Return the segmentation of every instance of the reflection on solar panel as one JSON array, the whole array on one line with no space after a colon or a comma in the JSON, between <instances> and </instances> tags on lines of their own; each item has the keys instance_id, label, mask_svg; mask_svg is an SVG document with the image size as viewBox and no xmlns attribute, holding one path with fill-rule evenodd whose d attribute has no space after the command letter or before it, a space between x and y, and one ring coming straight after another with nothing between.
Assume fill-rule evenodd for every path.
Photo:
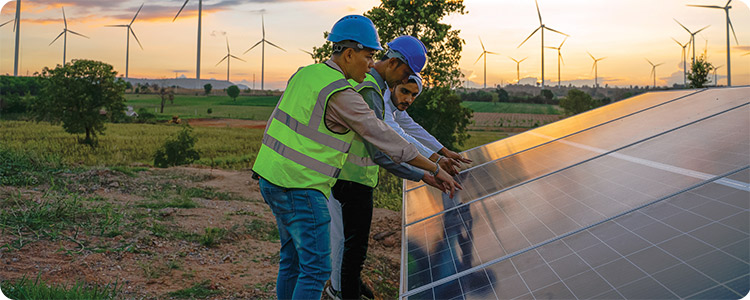
<instances>
[{"instance_id":1,"label":"reflection on solar panel","mask_svg":"<svg viewBox=\"0 0 750 300\"><path fill-rule=\"evenodd\" d=\"M747 295L750 286L750 87L649 93L625 100L465 152L475 163L456 177L465 188L451 198L430 187L405 184L401 280L401 297L410 299L619 298L663 299L672 298L737 299Z\"/></svg>"}]
</instances>

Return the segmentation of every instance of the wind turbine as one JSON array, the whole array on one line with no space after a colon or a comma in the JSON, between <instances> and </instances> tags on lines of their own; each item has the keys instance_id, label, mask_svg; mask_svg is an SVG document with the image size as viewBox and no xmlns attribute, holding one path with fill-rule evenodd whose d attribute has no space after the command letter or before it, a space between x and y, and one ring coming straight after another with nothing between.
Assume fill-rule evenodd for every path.
<instances>
[{"instance_id":1,"label":"wind turbine","mask_svg":"<svg viewBox=\"0 0 750 300\"><path fill-rule=\"evenodd\" d=\"M20 26L21 14L20 16L21 10L21 0L16 0L16 11L14 21L15 40L14 67L14 76L18 76L19 51L20 39Z\"/></svg>"},{"instance_id":2,"label":"wind turbine","mask_svg":"<svg viewBox=\"0 0 750 300\"><path fill-rule=\"evenodd\" d=\"M231 55L230 49L228 41L228 37L226 38L227 48L227 55L220 61L215 65L217 66L222 62L227 59L227 80L229 83L230 79L230 62L232 58L237 59L241 61L246 62L246 61L240 58L233 55Z\"/></svg>"},{"instance_id":3,"label":"wind turbine","mask_svg":"<svg viewBox=\"0 0 750 300\"><path fill-rule=\"evenodd\" d=\"M264 18L262 14L262 39L243 53L244 54L245 54L257 46L257 45L262 44L261 50L262 54L261 69L261 90L264 90L264 61L265 45L266 43L279 49L285 52L287 52L287 51L265 39L265 35Z\"/></svg>"},{"instance_id":4,"label":"wind turbine","mask_svg":"<svg viewBox=\"0 0 750 300\"><path fill-rule=\"evenodd\" d=\"M73 34L87 38L90 38L86 36L75 32L70 30L67 28L67 24L66 17L64 11L64 6L62 9L64 21L64 29L48 46L53 44L60 36L64 36L63 58L63 66L65 65L66 61L66 54L67 38L67 34L69 31L72 35Z\"/></svg>"},{"instance_id":5,"label":"wind turbine","mask_svg":"<svg viewBox=\"0 0 750 300\"><path fill-rule=\"evenodd\" d=\"M732 7L729 5L732 0L729 0L724 7L713 5L710 6L706 5L688 5L686 6L696 7L711 8L718 9L722 9L725 11L726 21L726 31L727 53L727 79L728 81L727 86L731 86L731 75L730 52L730 40L729 31L731 27L731 29L736 41L737 45L739 45L734 29L729 16L729 11Z\"/></svg>"},{"instance_id":6,"label":"wind turbine","mask_svg":"<svg viewBox=\"0 0 750 300\"><path fill-rule=\"evenodd\" d=\"M500 54L489 51L486 51L485 47L484 47L482 42L481 37L479 37L481 48L482 46L483 51L475 62L474 64L480 60L483 56L484 58L484 88L486 88L486 60L487 54L491 54L498 55Z\"/></svg>"},{"instance_id":7,"label":"wind turbine","mask_svg":"<svg viewBox=\"0 0 750 300\"><path fill-rule=\"evenodd\" d=\"M561 53L561 48L564 43L567 39L567 36L560 45L561 46L555 47L547 47L545 48L556 49L558 53L558 87L560 87L560 77L561 61L564 65L564 62Z\"/></svg>"},{"instance_id":8,"label":"wind turbine","mask_svg":"<svg viewBox=\"0 0 750 300\"><path fill-rule=\"evenodd\" d=\"M683 45L683 44L676 40L677 39L672 38L677 44L681 46L682 50L682 56L681 60L683 61L684 84L684 86L687 86L686 81L687 72L686 67L686 55L685 50L686 52L686 47L690 45L690 41L689 41Z\"/></svg>"},{"instance_id":9,"label":"wind turbine","mask_svg":"<svg viewBox=\"0 0 750 300\"><path fill-rule=\"evenodd\" d=\"M693 54L692 59L693 65L695 62L695 43L694 36L701 31L709 27L711 25L707 26L706 26L694 32L692 32L682 24L678 21L675 19L674 19L677 23L691 35L690 42L691 44L692 42L692 50Z\"/></svg>"},{"instance_id":10,"label":"wind turbine","mask_svg":"<svg viewBox=\"0 0 750 300\"><path fill-rule=\"evenodd\" d=\"M561 32L545 26L542 21L542 19L537 0L535 0L537 10L540 24L540 26L532 32L530 36L525 39L518 47L518 49L522 45L541 28L541 65L542 89L544 89L544 30L546 29L569 37L570 36Z\"/></svg>"},{"instance_id":11,"label":"wind turbine","mask_svg":"<svg viewBox=\"0 0 750 300\"><path fill-rule=\"evenodd\" d=\"M129 78L129 39L131 32L141 49L143 50L143 48L132 28L132 24L133 24L137 16L141 10L144 4L142 4L139 8L138 10L129 24L119 25L108 25L105 27L123 27L127 28L126 31L127 36L126 49L126 68L125 79Z\"/></svg>"},{"instance_id":12,"label":"wind turbine","mask_svg":"<svg viewBox=\"0 0 750 300\"><path fill-rule=\"evenodd\" d=\"M656 67L661 65L664 63L661 63L654 65L650 60L646 59L648 62L652 67L651 75L652 75L654 79L654 89L655 87L656 71Z\"/></svg>"},{"instance_id":13,"label":"wind turbine","mask_svg":"<svg viewBox=\"0 0 750 300\"><path fill-rule=\"evenodd\" d=\"M11 19L11 20L5 22L1 24L0 23L0 27L1 27L11 22L14 22L15 21L15 19ZM14 27L13 31L15 32L15 23L14 23Z\"/></svg>"},{"instance_id":14,"label":"wind turbine","mask_svg":"<svg viewBox=\"0 0 750 300\"><path fill-rule=\"evenodd\" d=\"M516 62L517 66L517 85L520 81L520 63L529 57L526 57L520 60L520 61L513 58L514 57L508 57L511 59L515 62Z\"/></svg>"},{"instance_id":15,"label":"wind turbine","mask_svg":"<svg viewBox=\"0 0 750 300\"><path fill-rule=\"evenodd\" d=\"M595 87L599 88L598 87L598 61L605 59L607 57L598 58L598 59L594 57L591 53L587 52L590 56L594 62L592 66L592 69L595 73Z\"/></svg>"},{"instance_id":16,"label":"wind turbine","mask_svg":"<svg viewBox=\"0 0 750 300\"><path fill-rule=\"evenodd\" d=\"M197 43L197 52L196 75L196 79L200 81L200 75L201 43L201 34L202 12L202 0L198 0L199 4L198 9L198 20ZM176 15L173 20L173 23L189 1L190 0L185 0L185 2Z\"/></svg>"},{"instance_id":17,"label":"wind turbine","mask_svg":"<svg viewBox=\"0 0 750 300\"><path fill-rule=\"evenodd\" d=\"M713 69L714 77L714 86L718 86L717 75L717 73L716 73L719 68L723 67L723 65L716 67Z\"/></svg>"},{"instance_id":18,"label":"wind turbine","mask_svg":"<svg viewBox=\"0 0 750 300\"><path fill-rule=\"evenodd\" d=\"M312 52L301 49L298 49L301 51L309 55L310 55L311 59L312 57L314 61L314 54Z\"/></svg>"}]
</instances>

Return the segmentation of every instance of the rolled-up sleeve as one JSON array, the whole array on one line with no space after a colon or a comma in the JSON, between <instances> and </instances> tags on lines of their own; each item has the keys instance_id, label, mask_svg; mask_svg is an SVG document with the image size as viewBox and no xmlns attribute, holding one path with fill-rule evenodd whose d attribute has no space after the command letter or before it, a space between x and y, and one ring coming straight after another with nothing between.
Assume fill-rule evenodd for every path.
<instances>
[{"instance_id":1,"label":"rolled-up sleeve","mask_svg":"<svg viewBox=\"0 0 750 300\"><path fill-rule=\"evenodd\" d=\"M410 135L420 142L429 149L435 152L440 151L444 147L437 139L424 129L421 125L417 123L411 118L407 112L403 111L396 111L394 114L394 119L406 133Z\"/></svg>"},{"instance_id":2,"label":"rolled-up sleeve","mask_svg":"<svg viewBox=\"0 0 750 300\"><path fill-rule=\"evenodd\" d=\"M414 159L419 154L417 148L403 138L390 127L381 120L377 118L375 114L366 103L360 94L350 89L348 89L332 95L328 102L325 119L326 125L331 130L335 132L342 132L342 129L349 129L355 131L367 141L379 149L391 158L396 163L406 162Z\"/></svg>"}]
</instances>

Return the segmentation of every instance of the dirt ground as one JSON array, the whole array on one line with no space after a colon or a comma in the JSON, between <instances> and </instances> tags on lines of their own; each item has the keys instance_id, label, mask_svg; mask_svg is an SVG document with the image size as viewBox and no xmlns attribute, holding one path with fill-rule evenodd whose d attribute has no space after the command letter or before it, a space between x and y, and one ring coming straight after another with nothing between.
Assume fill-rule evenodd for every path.
<instances>
[{"instance_id":1,"label":"dirt ground","mask_svg":"<svg viewBox=\"0 0 750 300\"><path fill-rule=\"evenodd\" d=\"M122 234L111 237L87 234L84 230L67 230L58 238L35 238L34 234L4 232L0 236L0 245L18 245L18 238L22 238L22 247L0 247L0 280L13 281L23 277L34 279L38 275L49 284L62 283L70 286L76 282L101 285L117 283L119 290L118 298L133 299L167 299L180 297L168 294L204 282L208 289L221 293L208 298L222 299L274 298L279 244L272 232L275 227L275 221L267 205L262 200L257 183L248 171L230 171L188 167L165 169L150 169L130 175L109 169L93 169L82 173L66 174L67 191L100 200L80 202L84 205L110 205L123 214ZM374 286L379 297L392 298L398 296L401 226L400 213L381 209L375 209L368 259L364 273L364 280ZM169 191L176 190L183 191L190 188L208 192L189 198L198 206L194 208L147 208L142 204L157 201L159 197L172 197ZM44 185L30 188L0 186L0 200L8 199L15 201L42 201L43 194L52 187ZM220 228L225 230L215 244L207 246L194 238L207 236L207 228Z\"/></svg>"}]
</instances>

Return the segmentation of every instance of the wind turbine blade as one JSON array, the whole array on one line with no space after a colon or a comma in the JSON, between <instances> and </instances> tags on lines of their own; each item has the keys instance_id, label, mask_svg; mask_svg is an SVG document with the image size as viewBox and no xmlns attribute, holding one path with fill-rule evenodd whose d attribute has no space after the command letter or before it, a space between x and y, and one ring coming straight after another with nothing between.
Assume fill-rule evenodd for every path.
<instances>
[{"instance_id":1,"label":"wind turbine blade","mask_svg":"<svg viewBox=\"0 0 750 300\"><path fill-rule=\"evenodd\" d=\"M264 41L265 40L262 40L258 42L243 53L244 54L245 54L251 50Z\"/></svg>"},{"instance_id":2,"label":"wind turbine blade","mask_svg":"<svg viewBox=\"0 0 750 300\"><path fill-rule=\"evenodd\" d=\"M227 50L228 53L230 53L230 49L228 41L228 37L225 36L226 40Z\"/></svg>"},{"instance_id":3,"label":"wind turbine blade","mask_svg":"<svg viewBox=\"0 0 750 300\"><path fill-rule=\"evenodd\" d=\"M563 57L560 52L559 55L558 55L563 65L565 64L564 61Z\"/></svg>"},{"instance_id":4,"label":"wind turbine blade","mask_svg":"<svg viewBox=\"0 0 750 300\"><path fill-rule=\"evenodd\" d=\"M64 25L66 29L67 27L67 23L65 14L64 9L64 7L60 7L62 8L62 11L64 19Z\"/></svg>"},{"instance_id":5,"label":"wind turbine blade","mask_svg":"<svg viewBox=\"0 0 750 300\"><path fill-rule=\"evenodd\" d=\"M714 8L723 9L723 7L721 7L713 5L709 6L710 5L688 5L686 6L693 7L697 7L710 8Z\"/></svg>"},{"instance_id":6,"label":"wind turbine blade","mask_svg":"<svg viewBox=\"0 0 750 300\"><path fill-rule=\"evenodd\" d=\"M729 6L729 4L730 4L732 0L730 0L726 3L725 7Z\"/></svg>"},{"instance_id":7,"label":"wind turbine blade","mask_svg":"<svg viewBox=\"0 0 750 300\"><path fill-rule=\"evenodd\" d=\"M520 62L518 61L512 57L508 56L508 58L509 58L515 62L518 63Z\"/></svg>"},{"instance_id":8,"label":"wind turbine blade","mask_svg":"<svg viewBox=\"0 0 750 300\"><path fill-rule=\"evenodd\" d=\"M608 57L604 57L597 59L597 61L600 61L607 58Z\"/></svg>"},{"instance_id":9,"label":"wind turbine blade","mask_svg":"<svg viewBox=\"0 0 750 300\"><path fill-rule=\"evenodd\" d=\"M529 57L525 57L525 58L520 60L519 63L523 61Z\"/></svg>"},{"instance_id":10,"label":"wind turbine blade","mask_svg":"<svg viewBox=\"0 0 750 300\"><path fill-rule=\"evenodd\" d=\"M653 67L657 67L664 64L662 63L660 63L658 64Z\"/></svg>"},{"instance_id":11,"label":"wind turbine blade","mask_svg":"<svg viewBox=\"0 0 750 300\"><path fill-rule=\"evenodd\" d=\"M310 55L311 56L315 55L311 52L301 49L298 49L301 51Z\"/></svg>"},{"instance_id":12,"label":"wind turbine blade","mask_svg":"<svg viewBox=\"0 0 750 300\"><path fill-rule=\"evenodd\" d=\"M1 24L0 23L0 27L1 27L13 21L15 21L15 19L11 20L10 20Z\"/></svg>"},{"instance_id":13,"label":"wind turbine blade","mask_svg":"<svg viewBox=\"0 0 750 300\"><path fill-rule=\"evenodd\" d=\"M493 52L487 51L485 52L489 54L499 55L501 54Z\"/></svg>"},{"instance_id":14,"label":"wind turbine blade","mask_svg":"<svg viewBox=\"0 0 750 300\"><path fill-rule=\"evenodd\" d=\"M236 59L237 59L241 61L246 62L246 61L236 56L232 55L229 56Z\"/></svg>"},{"instance_id":15,"label":"wind turbine blade","mask_svg":"<svg viewBox=\"0 0 750 300\"><path fill-rule=\"evenodd\" d=\"M566 36L567 38L569 35L556 30L549 27L546 27L545 25L545 29L561 34Z\"/></svg>"},{"instance_id":16,"label":"wind turbine blade","mask_svg":"<svg viewBox=\"0 0 750 300\"><path fill-rule=\"evenodd\" d=\"M89 37L75 32L71 30L66 30L71 33L85 38L89 38Z\"/></svg>"},{"instance_id":17,"label":"wind turbine blade","mask_svg":"<svg viewBox=\"0 0 750 300\"><path fill-rule=\"evenodd\" d=\"M481 59L484 54L485 56L485 52L484 52L481 54L480 55L477 60L476 60L474 64L475 64Z\"/></svg>"},{"instance_id":18,"label":"wind turbine blade","mask_svg":"<svg viewBox=\"0 0 750 300\"><path fill-rule=\"evenodd\" d=\"M541 26L539 27L532 32L521 44L519 44L520 45L516 48L520 48L521 45L522 45L541 28L542 28Z\"/></svg>"},{"instance_id":19,"label":"wind turbine blade","mask_svg":"<svg viewBox=\"0 0 750 300\"><path fill-rule=\"evenodd\" d=\"M679 45L682 47L684 47L681 43L674 38L671 39L673 40Z\"/></svg>"},{"instance_id":20,"label":"wind turbine blade","mask_svg":"<svg viewBox=\"0 0 750 300\"><path fill-rule=\"evenodd\" d=\"M548 46L545 46L545 48L553 49L557 50L560 48Z\"/></svg>"},{"instance_id":21,"label":"wind turbine blade","mask_svg":"<svg viewBox=\"0 0 750 300\"><path fill-rule=\"evenodd\" d=\"M13 25L13 30L11 31L15 32L16 30L16 26L17 26L19 22L14 22ZM15 18L10 21L14 21L16 20Z\"/></svg>"},{"instance_id":22,"label":"wind turbine blade","mask_svg":"<svg viewBox=\"0 0 750 300\"><path fill-rule=\"evenodd\" d=\"M143 51L143 48L140 42L135 33L132 29L131 27L128 27L130 31L133 35L138 44Z\"/></svg>"},{"instance_id":23,"label":"wind turbine blade","mask_svg":"<svg viewBox=\"0 0 750 300\"><path fill-rule=\"evenodd\" d=\"M188 2L190 0L186 0L176 15L173 19L173 23L174 22L184 8Z\"/></svg>"},{"instance_id":24,"label":"wind turbine blade","mask_svg":"<svg viewBox=\"0 0 750 300\"><path fill-rule=\"evenodd\" d=\"M65 30L63 30L48 46L51 45L65 33Z\"/></svg>"},{"instance_id":25,"label":"wind turbine blade","mask_svg":"<svg viewBox=\"0 0 750 300\"><path fill-rule=\"evenodd\" d=\"M264 20L264 16L262 13L261 17L262 15L262 32L263 38L265 37L265 33Z\"/></svg>"},{"instance_id":26,"label":"wind turbine blade","mask_svg":"<svg viewBox=\"0 0 750 300\"><path fill-rule=\"evenodd\" d=\"M228 55L226 56L215 65L216 66L217 66L225 60L231 56Z\"/></svg>"},{"instance_id":27,"label":"wind turbine blade","mask_svg":"<svg viewBox=\"0 0 750 300\"><path fill-rule=\"evenodd\" d=\"M484 46L483 45L483 41L482 43L481 37L479 37L481 48L482 46L483 52L486 52L486 50Z\"/></svg>"},{"instance_id":28,"label":"wind turbine blade","mask_svg":"<svg viewBox=\"0 0 750 300\"><path fill-rule=\"evenodd\" d=\"M697 31L691 34L696 34L705 29L711 26L709 25L707 26L706 26Z\"/></svg>"},{"instance_id":29,"label":"wind turbine blade","mask_svg":"<svg viewBox=\"0 0 750 300\"><path fill-rule=\"evenodd\" d=\"M655 65L650 61L651 60L646 59L649 64L653 66Z\"/></svg>"},{"instance_id":30,"label":"wind turbine blade","mask_svg":"<svg viewBox=\"0 0 750 300\"><path fill-rule=\"evenodd\" d=\"M596 60L593 55L589 52L587 50L587 52L592 59L592 60Z\"/></svg>"},{"instance_id":31,"label":"wind turbine blade","mask_svg":"<svg viewBox=\"0 0 750 300\"><path fill-rule=\"evenodd\" d=\"M689 33L692 35L693 33L682 24L679 21L673 18L673 20L675 20L675 22L676 22L684 29Z\"/></svg>"},{"instance_id":32,"label":"wind turbine blade","mask_svg":"<svg viewBox=\"0 0 750 300\"><path fill-rule=\"evenodd\" d=\"M567 39L568 37L567 35L565 38L558 48L561 48Z\"/></svg>"},{"instance_id":33,"label":"wind turbine blade","mask_svg":"<svg viewBox=\"0 0 750 300\"><path fill-rule=\"evenodd\" d=\"M128 25L106 25L103 27L128 27Z\"/></svg>"},{"instance_id":34,"label":"wind turbine blade","mask_svg":"<svg viewBox=\"0 0 750 300\"><path fill-rule=\"evenodd\" d=\"M731 19L727 18L728 23L731 29L734 36L735 40L737 44L738 45L739 45L738 38L737 40L736 34L734 30L733 26L731 22Z\"/></svg>"},{"instance_id":35,"label":"wind turbine blade","mask_svg":"<svg viewBox=\"0 0 750 300\"><path fill-rule=\"evenodd\" d=\"M592 73L593 72L595 67L596 67L596 60L592 65L592 67L590 73Z\"/></svg>"},{"instance_id":36,"label":"wind turbine blade","mask_svg":"<svg viewBox=\"0 0 750 300\"><path fill-rule=\"evenodd\" d=\"M269 41L265 40L265 42L285 52L287 52L286 50L274 44Z\"/></svg>"},{"instance_id":37,"label":"wind turbine blade","mask_svg":"<svg viewBox=\"0 0 750 300\"><path fill-rule=\"evenodd\" d=\"M535 0L535 2L537 10L540 23L541 26L543 24L541 15L537 0Z\"/></svg>"},{"instance_id":38,"label":"wind turbine blade","mask_svg":"<svg viewBox=\"0 0 750 300\"><path fill-rule=\"evenodd\" d=\"M132 25L142 8L145 3L141 5L136 13L130 23L130 25Z\"/></svg>"}]
</instances>

